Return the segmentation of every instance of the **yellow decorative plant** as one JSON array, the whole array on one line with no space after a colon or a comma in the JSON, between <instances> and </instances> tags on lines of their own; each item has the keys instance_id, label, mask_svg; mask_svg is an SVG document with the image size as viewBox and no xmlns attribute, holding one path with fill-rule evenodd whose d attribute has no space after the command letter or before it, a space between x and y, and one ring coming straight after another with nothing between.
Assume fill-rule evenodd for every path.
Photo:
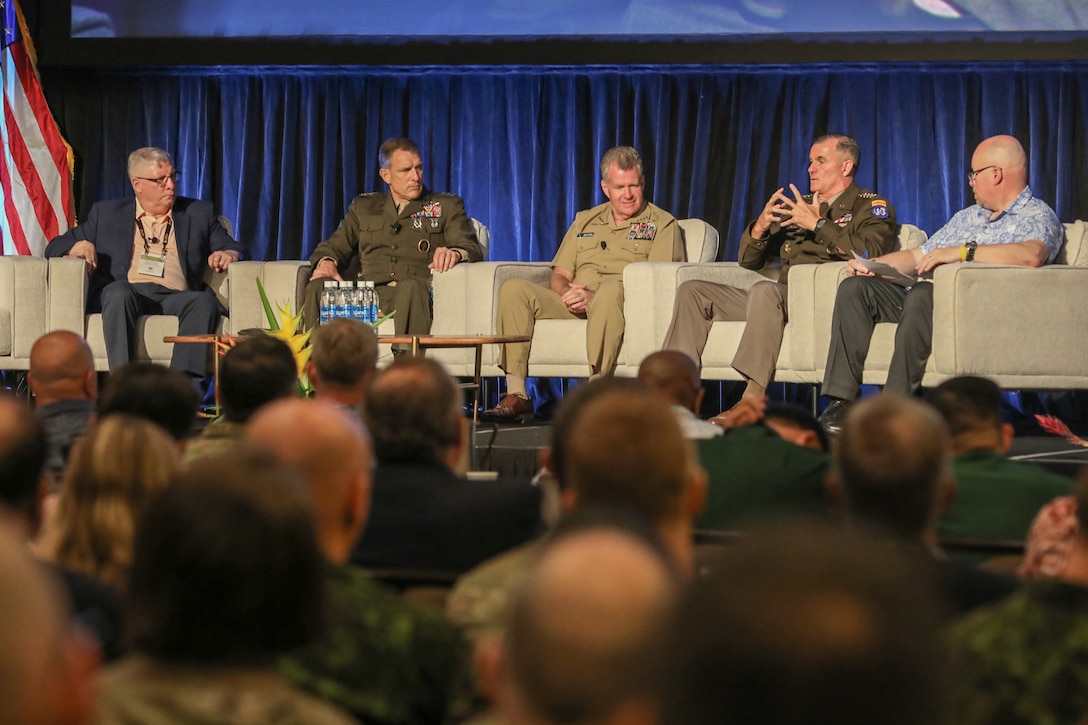
<instances>
[{"instance_id":1,"label":"yellow decorative plant","mask_svg":"<svg viewBox=\"0 0 1088 725\"><path fill-rule=\"evenodd\" d=\"M289 346L296 362L300 395L309 396L313 391L313 387L307 376L305 368L312 351L309 344L312 329L301 331L303 312L292 315L290 302L284 301L277 305L278 315L274 313L260 278L256 278L256 283L270 328L266 333L282 340Z\"/></svg>"}]
</instances>

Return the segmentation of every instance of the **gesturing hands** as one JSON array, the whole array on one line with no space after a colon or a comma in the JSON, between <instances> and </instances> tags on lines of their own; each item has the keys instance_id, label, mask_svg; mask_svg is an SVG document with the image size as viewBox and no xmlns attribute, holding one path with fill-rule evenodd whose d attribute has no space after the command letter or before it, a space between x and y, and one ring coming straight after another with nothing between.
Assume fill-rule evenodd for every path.
<instances>
[{"instance_id":1,"label":"gesturing hands","mask_svg":"<svg viewBox=\"0 0 1088 725\"><path fill-rule=\"evenodd\" d=\"M757 239L766 235L771 225L775 223L783 224L790 223L811 231L820 217L820 199L818 193L814 193L810 204L803 200L803 195L795 185L791 183L789 187L795 198L791 199L784 193L784 188L777 189L767 202L752 228L752 236Z\"/></svg>"}]
</instances>

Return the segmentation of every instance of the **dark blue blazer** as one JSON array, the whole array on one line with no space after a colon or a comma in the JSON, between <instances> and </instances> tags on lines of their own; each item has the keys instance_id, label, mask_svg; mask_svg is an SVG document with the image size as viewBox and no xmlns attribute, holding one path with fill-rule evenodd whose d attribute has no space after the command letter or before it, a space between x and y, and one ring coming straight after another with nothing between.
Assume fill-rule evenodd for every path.
<instances>
[{"instance_id":1,"label":"dark blue blazer","mask_svg":"<svg viewBox=\"0 0 1088 725\"><path fill-rule=\"evenodd\" d=\"M82 223L49 242L45 251L45 258L64 256L79 241L86 240L95 244L98 265L90 280L88 306L92 310L100 309L100 292L110 282L126 279L130 268L135 227L136 202L134 198L125 198L95 203ZM201 290L205 287L203 276L207 268L208 258L213 251L234 251L241 255L242 248L221 225L211 203L183 197L176 197L172 211L179 256L182 262L188 288L192 290Z\"/></svg>"}]
</instances>

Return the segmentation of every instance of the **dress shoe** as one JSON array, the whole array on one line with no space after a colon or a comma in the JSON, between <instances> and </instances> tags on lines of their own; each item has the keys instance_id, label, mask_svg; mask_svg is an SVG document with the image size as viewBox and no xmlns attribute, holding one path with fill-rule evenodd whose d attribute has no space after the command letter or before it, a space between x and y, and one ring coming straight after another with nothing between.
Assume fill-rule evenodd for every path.
<instances>
[{"instance_id":1,"label":"dress shoe","mask_svg":"<svg viewBox=\"0 0 1088 725\"><path fill-rule=\"evenodd\" d=\"M481 418L488 421L503 422L519 421L524 422L533 417L533 405L531 400L514 394L506 394L496 406L481 413Z\"/></svg>"},{"instance_id":2,"label":"dress shoe","mask_svg":"<svg viewBox=\"0 0 1088 725\"><path fill-rule=\"evenodd\" d=\"M829 436L836 436L841 432L843 421L852 401L837 399L828 405L818 418L817 421Z\"/></svg>"}]
</instances>

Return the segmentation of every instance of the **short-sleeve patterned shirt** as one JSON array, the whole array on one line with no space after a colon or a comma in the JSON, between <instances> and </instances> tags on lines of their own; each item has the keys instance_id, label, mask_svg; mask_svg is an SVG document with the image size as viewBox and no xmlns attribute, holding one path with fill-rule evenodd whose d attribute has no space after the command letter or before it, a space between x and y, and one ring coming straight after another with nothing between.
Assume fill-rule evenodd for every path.
<instances>
[{"instance_id":1,"label":"short-sleeve patterned shirt","mask_svg":"<svg viewBox=\"0 0 1088 725\"><path fill-rule=\"evenodd\" d=\"M1013 244L1030 240L1039 240L1045 243L1049 250L1047 263L1053 262L1064 240L1064 229L1055 212L1044 202L1034 197L1029 187L1025 187L1009 207L991 219L992 211L975 204L955 214L949 222L933 234L921 248L924 255L938 248L959 246L973 240L979 245Z\"/></svg>"}]
</instances>

